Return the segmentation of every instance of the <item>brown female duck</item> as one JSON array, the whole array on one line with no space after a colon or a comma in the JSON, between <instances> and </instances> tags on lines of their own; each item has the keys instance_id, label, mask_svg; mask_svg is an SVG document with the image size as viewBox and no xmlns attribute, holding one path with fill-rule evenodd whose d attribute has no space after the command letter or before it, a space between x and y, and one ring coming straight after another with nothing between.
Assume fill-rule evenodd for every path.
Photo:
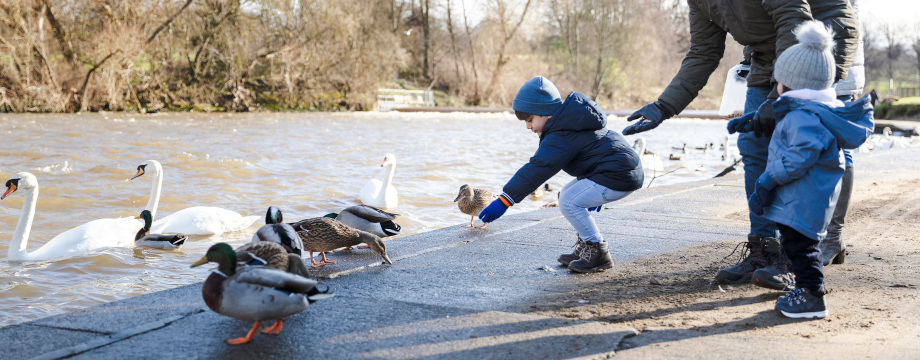
<instances>
[{"instance_id":1,"label":"brown female duck","mask_svg":"<svg viewBox=\"0 0 920 360\"><path fill-rule=\"evenodd\" d=\"M458 196L454 200L458 205L459 208L463 213L471 216L470 225L462 225L462 227L474 227L473 220L495 197L491 192L481 189L473 189L469 184L465 184L460 187ZM477 228L485 228L487 224L484 223L482 226L478 226Z\"/></svg>"},{"instance_id":2,"label":"brown female duck","mask_svg":"<svg viewBox=\"0 0 920 360\"><path fill-rule=\"evenodd\" d=\"M308 271L301 257L296 254L290 253L282 245L275 242L265 241L250 243L236 249L235 253L238 261L250 266L255 265L259 265L281 270L294 274L306 277L309 276Z\"/></svg>"},{"instance_id":3,"label":"brown female duck","mask_svg":"<svg viewBox=\"0 0 920 360\"><path fill-rule=\"evenodd\" d=\"M393 264L388 256L384 242L376 235L350 227L337 220L326 217L320 217L301 220L291 224L297 232L301 239L305 250L310 252L311 266L315 267L336 262L325 259L325 252L340 248L353 246L364 243L381 256L389 264ZM321 262L317 263L313 258L313 252L321 252Z\"/></svg>"}]
</instances>

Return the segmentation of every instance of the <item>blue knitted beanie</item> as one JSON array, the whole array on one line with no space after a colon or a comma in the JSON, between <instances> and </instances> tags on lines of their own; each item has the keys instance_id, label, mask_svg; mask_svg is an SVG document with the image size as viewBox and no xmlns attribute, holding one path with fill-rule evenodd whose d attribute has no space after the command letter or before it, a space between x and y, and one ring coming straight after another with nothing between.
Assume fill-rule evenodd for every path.
<instances>
[{"instance_id":1,"label":"blue knitted beanie","mask_svg":"<svg viewBox=\"0 0 920 360\"><path fill-rule=\"evenodd\" d=\"M562 105L562 99L555 85L543 76L536 76L523 84L517 93L513 101L512 109L517 111L540 116L550 116Z\"/></svg>"}]
</instances>

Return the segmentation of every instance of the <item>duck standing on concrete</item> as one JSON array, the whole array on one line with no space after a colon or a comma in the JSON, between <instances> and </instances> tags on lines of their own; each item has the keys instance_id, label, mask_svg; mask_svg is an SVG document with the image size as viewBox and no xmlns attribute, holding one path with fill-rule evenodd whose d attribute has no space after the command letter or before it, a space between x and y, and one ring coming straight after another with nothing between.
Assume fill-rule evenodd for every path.
<instances>
[{"instance_id":1,"label":"duck standing on concrete","mask_svg":"<svg viewBox=\"0 0 920 360\"><path fill-rule=\"evenodd\" d=\"M329 213L324 217L332 218L356 229L368 232L381 237L387 237L397 235L401 232L401 226L394 222L395 218L400 214L391 213L369 205L356 205L344 209L338 213Z\"/></svg>"},{"instance_id":2,"label":"duck standing on concrete","mask_svg":"<svg viewBox=\"0 0 920 360\"><path fill-rule=\"evenodd\" d=\"M275 323L261 332L268 334L280 334L283 324L283 318L306 310L310 304L318 300L333 296L316 288L317 282L307 278L271 268L259 266L248 266L237 271L237 259L234 251L227 243L219 243L210 247L206 255L190 266L196 267L209 262L216 262L219 268L206 279L202 287L202 296L207 306L216 313L241 320L254 322L253 328L244 337L225 340L229 344L234 345L247 343L253 340L256 331L263 320L276 319Z\"/></svg>"},{"instance_id":3,"label":"duck standing on concrete","mask_svg":"<svg viewBox=\"0 0 920 360\"><path fill-rule=\"evenodd\" d=\"M280 209L275 206L270 206L267 211L265 220L266 224L256 231L251 240L252 244L263 242L273 242L281 245L290 253L302 257L304 246L300 237L291 225L283 222L283 215Z\"/></svg>"},{"instance_id":4,"label":"duck standing on concrete","mask_svg":"<svg viewBox=\"0 0 920 360\"><path fill-rule=\"evenodd\" d=\"M458 195L454 200L458 205L458 207L463 213L471 216L470 225L462 225L462 227L469 227L484 228L488 225L485 223L481 226L476 227L473 223L474 219L495 197L491 192L481 189L473 189L469 184L465 184L460 187Z\"/></svg>"},{"instance_id":5,"label":"duck standing on concrete","mask_svg":"<svg viewBox=\"0 0 920 360\"><path fill-rule=\"evenodd\" d=\"M150 229L153 219L151 212L148 210L143 210L140 214L141 219L144 221L144 225L137 233L135 237L135 246L143 246L160 249L168 249L166 250L178 249L187 240L188 236L181 234L150 234Z\"/></svg>"},{"instance_id":6,"label":"duck standing on concrete","mask_svg":"<svg viewBox=\"0 0 920 360\"><path fill-rule=\"evenodd\" d=\"M309 276L308 272L301 257L296 254L290 253L281 245L275 242L265 241L247 244L235 250L237 261L245 264L249 266L265 266L305 277Z\"/></svg>"},{"instance_id":7,"label":"duck standing on concrete","mask_svg":"<svg viewBox=\"0 0 920 360\"><path fill-rule=\"evenodd\" d=\"M320 217L301 220L291 224L301 238L305 250L310 252L311 267L315 267L337 263L326 259L325 252L345 247L354 246L365 242L371 249L382 257L386 263L393 264L388 256L384 242L378 236L361 230L355 229L337 220L326 217ZM317 263L313 258L313 252L321 252L321 262Z\"/></svg>"}]
</instances>

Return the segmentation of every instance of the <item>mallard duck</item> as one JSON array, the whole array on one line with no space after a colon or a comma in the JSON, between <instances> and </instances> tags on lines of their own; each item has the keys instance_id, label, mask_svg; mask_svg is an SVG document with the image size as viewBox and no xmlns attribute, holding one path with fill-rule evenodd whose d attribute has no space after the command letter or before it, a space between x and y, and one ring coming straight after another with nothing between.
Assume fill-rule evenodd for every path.
<instances>
[{"instance_id":1,"label":"mallard duck","mask_svg":"<svg viewBox=\"0 0 920 360\"><path fill-rule=\"evenodd\" d=\"M226 243L219 243L210 247L206 255L190 266L195 267L210 262L216 262L219 268L210 274L202 286L202 296L207 306L216 313L241 320L254 322L254 326L245 337L225 340L232 345L251 342L262 321L276 319L275 323L261 332L268 334L280 334L283 324L283 318L304 311L312 302L333 296L316 288L317 281L276 269L260 266L246 266L237 271L237 260L235 251Z\"/></svg>"},{"instance_id":2,"label":"mallard duck","mask_svg":"<svg viewBox=\"0 0 920 360\"><path fill-rule=\"evenodd\" d=\"M283 223L283 216L281 210L275 206L270 206L267 211L265 220L266 224L259 228L253 236L251 240L253 244L264 241L277 243L281 245L290 253L302 257L304 248L301 238L290 224Z\"/></svg>"},{"instance_id":3,"label":"mallard duck","mask_svg":"<svg viewBox=\"0 0 920 360\"><path fill-rule=\"evenodd\" d=\"M337 220L326 217L320 217L301 220L292 224L303 242L304 247L310 254L311 266L315 267L337 263L326 259L325 252L341 248L348 247L364 243L381 256L387 264L393 264L388 256L384 242L376 235L350 227ZM317 263L313 258L313 252L321 252L321 262Z\"/></svg>"},{"instance_id":4,"label":"mallard duck","mask_svg":"<svg viewBox=\"0 0 920 360\"><path fill-rule=\"evenodd\" d=\"M140 214L140 218L144 220L144 225L137 233L135 237L135 246L145 246L160 249L178 249L187 240L188 236L181 234L150 234L150 229L152 222L152 213L148 210L143 210Z\"/></svg>"},{"instance_id":5,"label":"mallard duck","mask_svg":"<svg viewBox=\"0 0 920 360\"><path fill-rule=\"evenodd\" d=\"M265 241L243 245L235 250L237 261L250 266L265 266L305 277L310 276L301 257L297 254L291 253L283 246L275 242Z\"/></svg>"},{"instance_id":6,"label":"mallard duck","mask_svg":"<svg viewBox=\"0 0 920 360\"><path fill-rule=\"evenodd\" d=\"M471 216L470 225L462 225L462 227L474 227L474 218L487 206L493 201L495 197L491 192L481 189L473 189L469 184L465 184L460 187L458 195L454 200L458 205L458 207L463 213ZM477 228L484 228L488 225L484 223L482 226L478 226Z\"/></svg>"},{"instance_id":7,"label":"mallard duck","mask_svg":"<svg viewBox=\"0 0 920 360\"><path fill-rule=\"evenodd\" d=\"M176 212L154 222L151 227L151 233L181 233L189 235L215 235L227 232L244 230L258 220L258 216L243 216L237 212L217 207L207 206L193 206ZM145 209L150 211L155 219L162 186L163 168L157 160L148 160L137 167L137 171L130 181L148 173L153 175L150 195Z\"/></svg>"},{"instance_id":8,"label":"mallard duck","mask_svg":"<svg viewBox=\"0 0 920 360\"><path fill-rule=\"evenodd\" d=\"M330 213L325 215L325 217L332 218L356 229L368 232L381 237L387 237L400 234L401 226L397 224L393 221L398 214L387 212L375 207L367 205L355 205L344 209L338 213Z\"/></svg>"},{"instance_id":9,"label":"mallard duck","mask_svg":"<svg viewBox=\"0 0 920 360\"><path fill-rule=\"evenodd\" d=\"M360 193L359 199L363 204L385 209L396 209L398 202L398 198L396 188L392 185L396 164L396 158L394 154L387 153L381 166L381 170L376 177L371 179L365 184Z\"/></svg>"},{"instance_id":10,"label":"mallard duck","mask_svg":"<svg viewBox=\"0 0 920 360\"><path fill-rule=\"evenodd\" d=\"M36 261L51 260L61 257L79 255L111 247L132 247L134 243L132 238L141 224L137 219L132 217L101 219L94 220L61 233L50 240L38 249L31 252L27 251L28 243L36 208L39 189L38 181L34 175L28 172L19 172L6 181L6 190L0 197L0 201L18 190L25 190L25 198L17 225L8 248L8 260L27 261Z\"/></svg>"}]
</instances>

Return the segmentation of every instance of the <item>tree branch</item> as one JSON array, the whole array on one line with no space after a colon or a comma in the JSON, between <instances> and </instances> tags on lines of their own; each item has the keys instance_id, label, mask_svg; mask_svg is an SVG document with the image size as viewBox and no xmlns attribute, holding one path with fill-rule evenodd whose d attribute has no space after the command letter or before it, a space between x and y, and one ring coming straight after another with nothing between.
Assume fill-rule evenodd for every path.
<instances>
[{"instance_id":1,"label":"tree branch","mask_svg":"<svg viewBox=\"0 0 920 360\"><path fill-rule=\"evenodd\" d=\"M151 43L156 36L165 28L173 22L175 18L179 15L191 4L193 0L187 0L185 4L174 14L169 18L155 30L151 36L147 40L147 44Z\"/></svg>"}]
</instances>

